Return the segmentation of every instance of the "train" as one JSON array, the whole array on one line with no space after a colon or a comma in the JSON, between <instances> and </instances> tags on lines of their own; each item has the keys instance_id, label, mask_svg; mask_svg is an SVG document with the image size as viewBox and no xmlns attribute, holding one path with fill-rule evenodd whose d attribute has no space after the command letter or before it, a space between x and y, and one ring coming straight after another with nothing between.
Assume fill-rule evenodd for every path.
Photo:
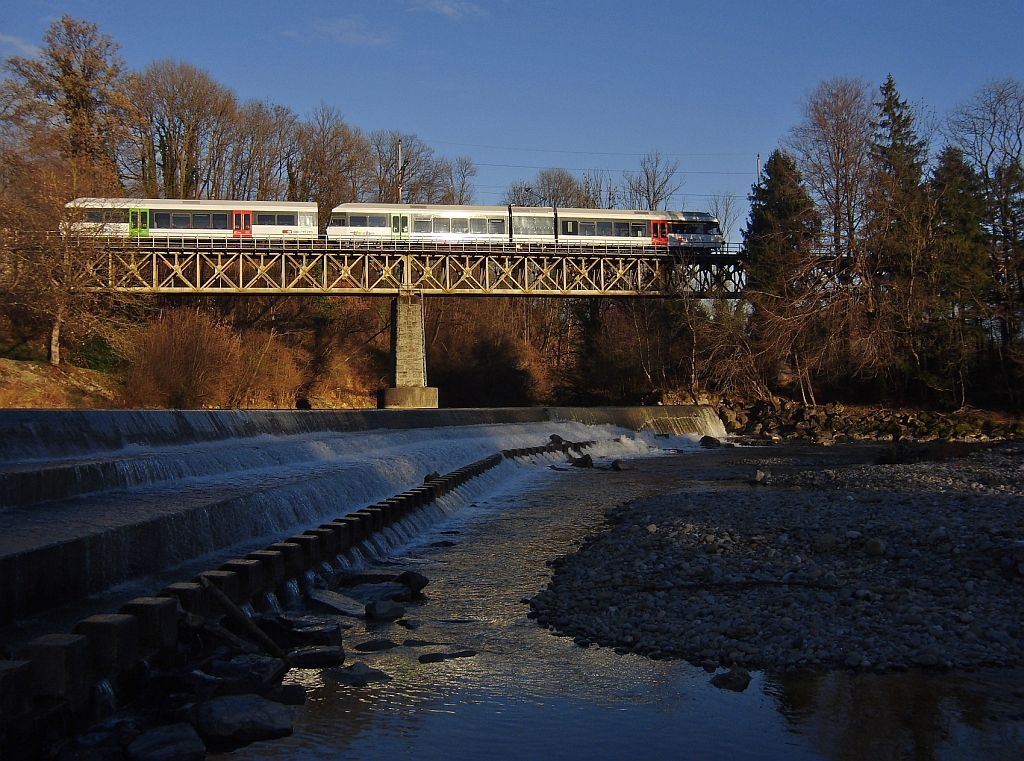
<instances>
[{"instance_id":1,"label":"train","mask_svg":"<svg viewBox=\"0 0 1024 761\"><path fill-rule=\"evenodd\" d=\"M280 239L285 238L307 239L319 237L318 206L311 202L288 202L119 198L78 198L65 205L73 214L72 231L124 238L168 238L172 237Z\"/></svg>"},{"instance_id":2,"label":"train","mask_svg":"<svg viewBox=\"0 0 1024 761\"><path fill-rule=\"evenodd\" d=\"M272 202L264 201L80 198L66 204L77 217L72 223L73 231L125 238L317 239L321 237L340 243L411 242L453 245L472 243L514 244L529 243L632 248L649 246L706 251L720 250L725 242L718 219L707 212L502 206L346 203L333 207L323 237L320 233L317 205L311 202Z\"/></svg>"}]
</instances>

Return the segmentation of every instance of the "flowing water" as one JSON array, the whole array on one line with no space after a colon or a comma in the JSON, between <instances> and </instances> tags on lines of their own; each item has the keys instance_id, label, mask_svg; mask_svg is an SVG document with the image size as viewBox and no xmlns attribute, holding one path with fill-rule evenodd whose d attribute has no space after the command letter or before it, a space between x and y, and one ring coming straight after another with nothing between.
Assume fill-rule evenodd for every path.
<instances>
[{"instance_id":1,"label":"flowing water","mask_svg":"<svg viewBox=\"0 0 1024 761\"><path fill-rule=\"evenodd\" d=\"M713 476L717 453L689 454L630 460L626 470L553 471L546 462L505 470L476 501L452 513L408 544L378 565L419 571L431 579L425 602L410 605L408 617L420 625L412 631L393 624L359 626L347 633L348 664L359 661L390 674L392 680L355 688L332 681L319 670L293 670L287 679L307 686L308 702L297 710L293 737L253 745L223 758L242 759L596 759L675 758L688 759L1020 759L1024 745L1020 714L1008 714L1002 701L1008 683L1021 679L1019 669L960 677L919 674L847 676L843 673L775 678L757 672L748 690L738 694L710 687L708 674L682 661L656 661L597 648L584 649L535 625L522 601L544 588L550 575L545 563L568 552L601 525L603 511L626 500L696 486L728 492L731 475ZM400 644L410 638L440 643L434 646L404 646L377 653L358 653L353 646L371 639L390 639ZM431 664L418 663L419 654L474 649L477 656Z\"/></svg>"}]
</instances>

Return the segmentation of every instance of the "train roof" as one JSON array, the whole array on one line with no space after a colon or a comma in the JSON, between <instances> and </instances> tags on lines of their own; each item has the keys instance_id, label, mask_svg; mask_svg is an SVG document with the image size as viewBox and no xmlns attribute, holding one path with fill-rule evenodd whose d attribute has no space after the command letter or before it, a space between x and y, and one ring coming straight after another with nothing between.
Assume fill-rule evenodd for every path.
<instances>
[{"instance_id":1,"label":"train roof","mask_svg":"<svg viewBox=\"0 0 1024 761\"><path fill-rule=\"evenodd\" d=\"M489 215L508 215L508 206L439 205L435 204L399 204L345 203L333 208L331 213L354 212L405 212L428 211L438 213L454 213ZM679 221L717 221L714 216L707 212L654 210L601 209L558 207L557 211L560 216L586 217L598 219L605 218L613 219L634 218ZM542 215L555 213L553 207L535 207L513 206L513 212L518 215Z\"/></svg>"},{"instance_id":2,"label":"train roof","mask_svg":"<svg viewBox=\"0 0 1024 761\"><path fill-rule=\"evenodd\" d=\"M222 200L198 199L157 199L135 198L88 198L82 197L69 202L66 206L72 208L100 208L123 209L136 208L166 210L197 209L222 210L269 211L290 210L294 209L316 211L318 205L314 202Z\"/></svg>"}]
</instances>

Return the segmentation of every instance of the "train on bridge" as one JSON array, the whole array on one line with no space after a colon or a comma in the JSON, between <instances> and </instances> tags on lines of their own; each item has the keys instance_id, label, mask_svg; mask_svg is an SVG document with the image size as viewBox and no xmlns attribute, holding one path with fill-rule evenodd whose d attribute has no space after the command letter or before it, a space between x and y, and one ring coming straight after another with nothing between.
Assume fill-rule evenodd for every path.
<instances>
[{"instance_id":1,"label":"train on bridge","mask_svg":"<svg viewBox=\"0 0 1024 761\"><path fill-rule=\"evenodd\" d=\"M315 202L114 198L80 198L66 204L73 214L72 231L126 239L180 238L211 239L298 240L323 238L340 243L405 242L436 244L559 244L569 246L615 248L660 247L709 253L722 250L724 238L717 218L704 212L541 207L347 203L334 208L322 235Z\"/></svg>"}]
</instances>

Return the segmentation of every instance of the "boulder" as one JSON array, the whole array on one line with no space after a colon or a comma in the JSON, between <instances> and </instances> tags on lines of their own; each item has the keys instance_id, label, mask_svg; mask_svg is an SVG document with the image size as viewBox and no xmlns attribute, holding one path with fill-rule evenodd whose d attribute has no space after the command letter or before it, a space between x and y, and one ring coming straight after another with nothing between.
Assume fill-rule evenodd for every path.
<instances>
[{"instance_id":1,"label":"boulder","mask_svg":"<svg viewBox=\"0 0 1024 761\"><path fill-rule=\"evenodd\" d=\"M571 465L575 467L586 468L594 468L593 460L590 454L585 454L578 458L573 458L571 461Z\"/></svg>"},{"instance_id":2,"label":"boulder","mask_svg":"<svg viewBox=\"0 0 1024 761\"><path fill-rule=\"evenodd\" d=\"M353 598L362 602L363 604L376 601L385 600L400 602L411 601L413 593L409 587L404 584L395 581L372 584L360 584L347 590L348 594Z\"/></svg>"},{"instance_id":3,"label":"boulder","mask_svg":"<svg viewBox=\"0 0 1024 761\"><path fill-rule=\"evenodd\" d=\"M215 698L199 705L196 711L196 721L199 734L208 745L239 747L256 741L277 739L293 733L291 708L255 695L239 695Z\"/></svg>"},{"instance_id":4,"label":"boulder","mask_svg":"<svg viewBox=\"0 0 1024 761\"><path fill-rule=\"evenodd\" d=\"M288 658L294 667L308 669L337 667L343 665L345 658L345 652L342 646L311 646L294 649L288 653Z\"/></svg>"},{"instance_id":5,"label":"boulder","mask_svg":"<svg viewBox=\"0 0 1024 761\"><path fill-rule=\"evenodd\" d=\"M366 618L379 621L393 621L405 615L405 609L394 602L386 600L371 602L365 606Z\"/></svg>"},{"instance_id":6,"label":"boulder","mask_svg":"<svg viewBox=\"0 0 1024 761\"><path fill-rule=\"evenodd\" d=\"M712 685L721 689L725 689L737 692L743 692L747 687L751 680L751 675L746 669L740 666L734 666L730 671L717 674L710 679Z\"/></svg>"},{"instance_id":7,"label":"boulder","mask_svg":"<svg viewBox=\"0 0 1024 761\"><path fill-rule=\"evenodd\" d=\"M420 593L429 583L429 579L424 575L411 571L405 571L398 576L396 581L405 586L414 593Z\"/></svg>"},{"instance_id":8,"label":"boulder","mask_svg":"<svg viewBox=\"0 0 1024 761\"><path fill-rule=\"evenodd\" d=\"M384 672L370 668L361 662L357 662L348 667L324 670L323 676L334 681L351 686L361 687L376 682L384 682L391 681L391 677Z\"/></svg>"},{"instance_id":9,"label":"boulder","mask_svg":"<svg viewBox=\"0 0 1024 761\"><path fill-rule=\"evenodd\" d=\"M364 603L340 593L322 589L310 589L308 597L311 602L319 606L336 612L349 617L364 618Z\"/></svg>"},{"instance_id":10,"label":"boulder","mask_svg":"<svg viewBox=\"0 0 1024 761\"><path fill-rule=\"evenodd\" d=\"M182 723L155 728L142 734L129 744L127 750L132 761L203 761L206 757L206 749L195 729L188 724Z\"/></svg>"},{"instance_id":11,"label":"boulder","mask_svg":"<svg viewBox=\"0 0 1024 761\"><path fill-rule=\"evenodd\" d=\"M704 448L719 448L722 444L718 438L706 435L699 440L700 446Z\"/></svg>"}]
</instances>

